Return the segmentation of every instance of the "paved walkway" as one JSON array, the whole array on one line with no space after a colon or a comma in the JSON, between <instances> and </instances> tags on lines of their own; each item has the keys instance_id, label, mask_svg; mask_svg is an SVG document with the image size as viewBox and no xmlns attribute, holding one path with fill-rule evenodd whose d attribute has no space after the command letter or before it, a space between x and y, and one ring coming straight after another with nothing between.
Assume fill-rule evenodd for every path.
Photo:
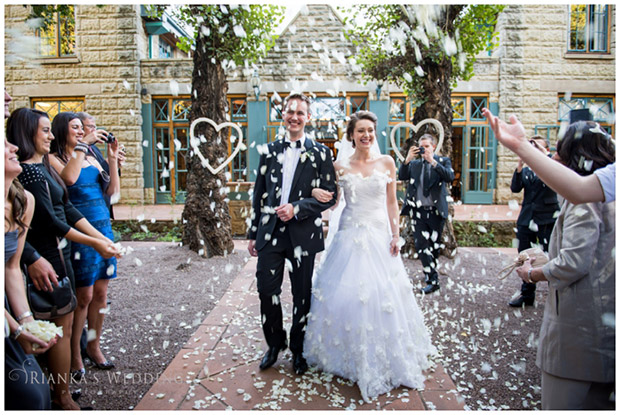
<instances>
[{"instance_id":1,"label":"paved walkway","mask_svg":"<svg viewBox=\"0 0 620 415\"><path fill-rule=\"evenodd\" d=\"M252 257L232 282L226 293L135 408L137 410L187 410L191 409L236 410L262 409L277 410L377 409L420 410L464 410L464 401L458 394L452 380L440 365L427 374L424 391L399 388L371 403L364 403L357 387L348 381L312 369L302 376L295 375L292 369L291 355L289 350L281 354L275 366L260 372L258 365L266 347L260 327L259 307L255 284L256 259ZM282 299L286 324L290 325L290 287L284 285ZM236 249L247 249L247 241L235 240Z\"/></svg>"},{"instance_id":2,"label":"paved walkway","mask_svg":"<svg viewBox=\"0 0 620 415\"><path fill-rule=\"evenodd\" d=\"M181 220L184 205L114 205L114 215L116 220L144 220L148 222L154 219L158 221L164 221ZM516 221L520 210L520 205L516 206L515 210L511 209L508 205L466 205L460 204L455 206L455 214L453 219L456 221L467 221L471 220L482 221ZM329 211L328 210L324 215L327 220Z\"/></svg>"}]
</instances>

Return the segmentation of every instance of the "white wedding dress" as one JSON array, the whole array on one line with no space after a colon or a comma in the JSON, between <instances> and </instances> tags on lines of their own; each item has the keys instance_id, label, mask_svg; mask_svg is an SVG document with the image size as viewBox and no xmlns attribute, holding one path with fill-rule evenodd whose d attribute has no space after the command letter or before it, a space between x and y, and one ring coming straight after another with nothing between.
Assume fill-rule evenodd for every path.
<instances>
[{"instance_id":1,"label":"white wedding dress","mask_svg":"<svg viewBox=\"0 0 620 415\"><path fill-rule=\"evenodd\" d=\"M386 186L391 179L387 174L375 170L370 176L364 177L360 174L346 173L338 180L347 203L340 217L338 230L333 237L314 276L312 303L305 335L304 354L309 364L322 370L357 382L364 400L368 401L401 385L417 389L423 389L425 378L422 372L430 366L429 356L435 353L422 313L415 300L412 286L400 256L392 257L389 251L390 237L386 204Z\"/></svg>"}]
</instances>

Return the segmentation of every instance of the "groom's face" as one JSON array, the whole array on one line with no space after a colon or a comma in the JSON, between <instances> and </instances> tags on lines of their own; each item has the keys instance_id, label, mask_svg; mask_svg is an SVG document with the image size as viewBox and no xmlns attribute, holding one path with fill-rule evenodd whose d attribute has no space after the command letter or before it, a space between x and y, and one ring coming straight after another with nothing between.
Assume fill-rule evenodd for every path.
<instances>
[{"instance_id":1,"label":"groom's face","mask_svg":"<svg viewBox=\"0 0 620 415\"><path fill-rule=\"evenodd\" d=\"M310 118L310 113L306 102L299 99L291 99L287 104L287 106L283 115L283 120L286 128L292 137L300 137L303 133L306 124Z\"/></svg>"}]
</instances>

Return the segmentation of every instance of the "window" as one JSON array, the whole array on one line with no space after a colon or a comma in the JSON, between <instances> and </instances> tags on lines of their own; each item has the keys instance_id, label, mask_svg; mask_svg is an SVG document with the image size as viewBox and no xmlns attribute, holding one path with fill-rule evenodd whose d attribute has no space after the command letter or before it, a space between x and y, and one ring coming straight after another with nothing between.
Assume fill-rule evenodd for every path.
<instances>
[{"instance_id":1,"label":"window","mask_svg":"<svg viewBox=\"0 0 620 415\"><path fill-rule=\"evenodd\" d=\"M609 44L610 22L609 16L610 6L606 5L570 5L569 28L569 40L568 51L582 53L608 53L610 49Z\"/></svg>"},{"instance_id":2,"label":"window","mask_svg":"<svg viewBox=\"0 0 620 415\"><path fill-rule=\"evenodd\" d=\"M246 147L249 145L249 141L247 123L248 119L247 112L247 100L246 96L228 96L230 120L239 125L243 135L243 141ZM247 181L248 176L247 165L247 159L248 151L242 147L227 169L231 174L230 182ZM229 128L228 154L231 154L237 146L238 140L237 134L234 129Z\"/></svg>"},{"instance_id":3,"label":"window","mask_svg":"<svg viewBox=\"0 0 620 415\"><path fill-rule=\"evenodd\" d=\"M410 122L413 118L415 112L416 104L402 96L390 96L390 104L389 110L391 123Z\"/></svg>"},{"instance_id":4,"label":"window","mask_svg":"<svg viewBox=\"0 0 620 415\"><path fill-rule=\"evenodd\" d=\"M539 124L535 126L534 133L545 137L550 146L551 150L554 151L562 123L568 123L570 119L570 110L589 109L592 116L593 121L598 122L604 130L614 137L615 133L615 100L614 96L586 96L578 95L566 96L560 95L558 103L558 120L557 124Z\"/></svg>"},{"instance_id":5,"label":"window","mask_svg":"<svg viewBox=\"0 0 620 415\"><path fill-rule=\"evenodd\" d=\"M368 96L359 94L356 95L346 94L346 97L317 96L311 99L311 104L310 111L312 115L311 120L306 126L306 130L310 137L330 148L335 155L336 149L335 143L342 138L346 130L347 117L356 112L362 110L368 110ZM274 94L269 100L270 108L268 131L268 141L272 141L285 132L282 122L282 110L283 100L278 96Z\"/></svg>"},{"instance_id":6,"label":"window","mask_svg":"<svg viewBox=\"0 0 620 415\"><path fill-rule=\"evenodd\" d=\"M31 100L31 107L35 109L43 111L47 113L51 121L60 112L64 112L68 111L75 112L85 111L84 98L78 98L72 97L70 98L56 98L52 99L48 98L35 98Z\"/></svg>"},{"instance_id":7,"label":"window","mask_svg":"<svg viewBox=\"0 0 620 415\"><path fill-rule=\"evenodd\" d=\"M172 56L172 46L160 38L159 41L159 56L157 56L161 59L167 58L171 58Z\"/></svg>"},{"instance_id":8,"label":"window","mask_svg":"<svg viewBox=\"0 0 620 415\"><path fill-rule=\"evenodd\" d=\"M402 95L395 95L390 96L389 111L389 119L388 134L386 138L387 146L387 153L395 159L398 168L400 165L400 161L396 155L396 153L392 146L391 139L392 130L394 126L402 122L411 122L419 103L408 99ZM405 141L410 135L412 131L408 128L399 128L394 134L394 140L397 148L401 149Z\"/></svg>"},{"instance_id":9,"label":"window","mask_svg":"<svg viewBox=\"0 0 620 415\"><path fill-rule=\"evenodd\" d=\"M189 136L191 101L190 97L154 97L152 105L153 117L153 159L156 202L161 203L184 203L187 188L188 159L190 147ZM247 104L245 96L241 97L229 97L229 114L232 121L240 126L244 137L244 142L247 146ZM247 150L239 152L228 167L228 171L231 173L231 181L244 181L247 177ZM237 141L231 139L228 143L228 153L230 154L235 148ZM235 130L229 129L229 134Z\"/></svg>"},{"instance_id":10,"label":"window","mask_svg":"<svg viewBox=\"0 0 620 415\"><path fill-rule=\"evenodd\" d=\"M191 102L188 98L158 98L153 100L153 156L155 180L155 189L157 202L172 203L183 203L187 187L187 160L189 148L189 113Z\"/></svg>"},{"instance_id":11,"label":"window","mask_svg":"<svg viewBox=\"0 0 620 415\"><path fill-rule=\"evenodd\" d=\"M42 26L35 30L35 36L39 42L39 54L43 57L60 57L73 56L75 53L75 17L74 6L68 5L61 5L57 6L50 5L46 6L38 6L38 11L34 12L42 17Z\"/></svg>"}]
</instances>

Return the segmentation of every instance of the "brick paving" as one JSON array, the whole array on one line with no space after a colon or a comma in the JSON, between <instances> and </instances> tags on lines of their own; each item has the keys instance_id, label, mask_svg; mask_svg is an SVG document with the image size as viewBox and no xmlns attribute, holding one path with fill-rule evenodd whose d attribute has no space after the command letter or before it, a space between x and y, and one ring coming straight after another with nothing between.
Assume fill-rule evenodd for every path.
<instances>
[{"instance_id":1,"label":"brick paving","mask_svg":"<svg viewBox=\"0 0 620 415\"><path fill-rule=\"evenodd\" d=\"M464 410L464 400L457 394L455 384L440 364L428 372L424 390L413 390L406 388L398 388L370 403L363 402L357 386L346 380L312 369L301 377L293 373L290 350L280 354L278 362L268 370L260 371L258 365L266 347L260 326L259 308L255 282L256 259L252 257L232 282L227 292L209 314L135 408L137 410L181 410L200 409L223 410L227 409L242 410L256 409L307 410L348 409L366 410L383 409L416 410ZM286 277L282 298L286 325L290 323L291 308L290 288ZM246 249L247 241L236 240L236 249Z\"/></svg>"},{"instance_id":2,"label":"brick paving","mask_svg":"<svg viewBox=\"0 0 620 415\"><path fill-rule=\"evenodd\" d=\"M313 370L302 376L294 375L290 350L281 353L278 362L268 370L260 371L258 365L266 347L260 327L259 307L255 284L256 259L252 258L235 278L226 293L135 408L137 410L183 410L200 409L223 410L275 409L288 410L298 409L311 410L344 409L372 410L377 409L420 410L464 410L464 401L458 394L452 380L441 365L437 365L427 376L424 391L399 388L370 403L363 402L357 386L346 380ZM115 220L180 221L183 205L115 205ZM455 205L455 220L474 220L497 221L516 220L519 210L511 210L508 205ZM290 288L286 277L282 297L285 319L290 315ZM247 241L235 240L236 249L246 249ZM512 253L514 248L505 248Z\"/></svg>"}]
</instances>

